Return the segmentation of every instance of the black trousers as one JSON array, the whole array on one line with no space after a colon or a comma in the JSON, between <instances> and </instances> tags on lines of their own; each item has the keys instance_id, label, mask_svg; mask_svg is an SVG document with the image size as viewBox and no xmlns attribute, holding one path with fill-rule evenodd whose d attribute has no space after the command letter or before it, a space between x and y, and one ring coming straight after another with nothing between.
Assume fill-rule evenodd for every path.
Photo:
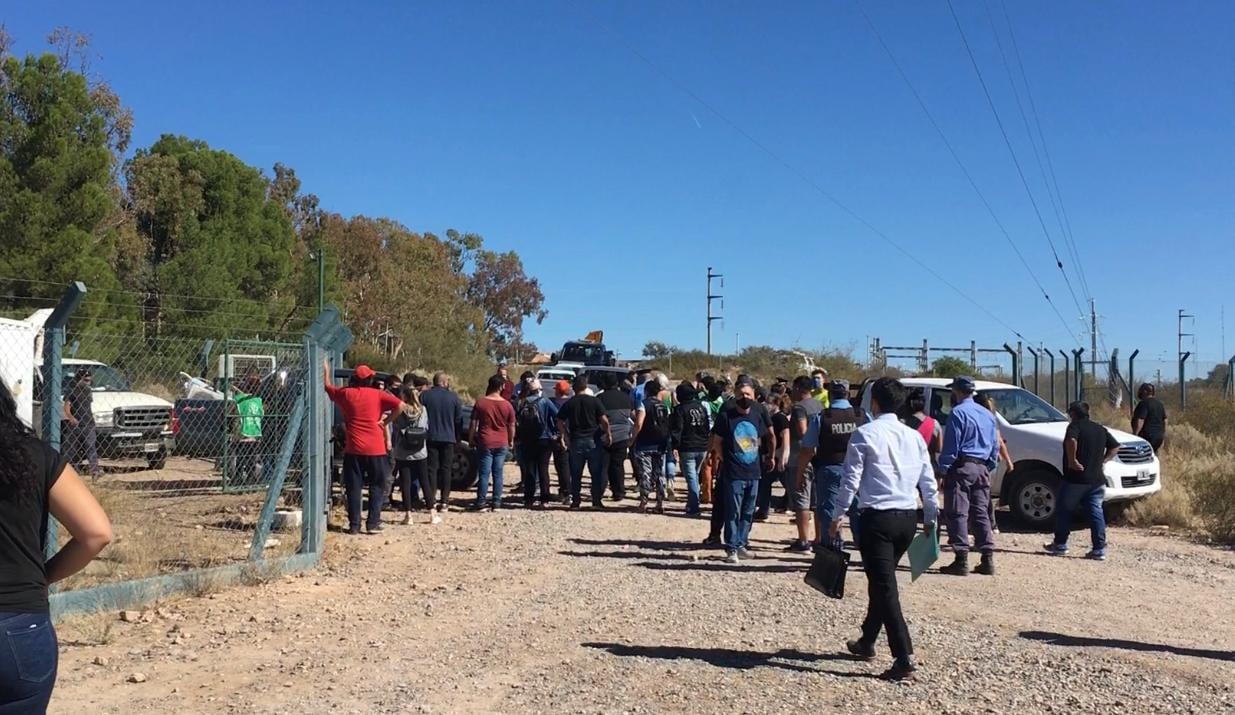
<instances>
[{"instance_id":1,"label":"black trousers","mask_svg":"<svg viewBox=\"0 0 1235 715\"><path fill-rule=\"evenodd\" d=\"M390 470L389 461L385 455L368 456L345 454L343 466L349 528L355 530L359 529L362 515L363 491L366 482L369 487L368 513L366 525L370 530L380 525L381 510L385 500L385 486Z\"/></svg>"},{"instance_id":2,"label":"black trousers","mask_svg":"<svg viewBox=\"0 0 1235 715\"><path fill-rule=\"evenodd\" d=\"M449 500L452 477L454 453L456 445L452 442L429 441L428 446L428 453L427 464L429 477L436 489L436 505L447 505Z\"/></svg>"},{"instance_id":3,"label":"black trousers","mask_svg":"<svg viewBox=\"0 0 1235 715\"><path fill-rule=\"evenodd\" d=\"M555 455L555 446L558 441L551 439L543 439L538 441L524 443L522 447L520 463L523 479L523 494L525 505L532 506L539 488L539 501L543 504L547 504L551 498L549 471L551 462Z\"/></svg>"},{"instance_id":4,"label":"black trousers","mask_svg":"<svg viewBox=\"0 0 1235 715\"><path fill-rule=\"evenodd\" d=\"M882 629L886 628L890 649L895 658L906 658L913 653L911 640L903 616L899 598L896 575L896 567L906 551L915 534L917 523L916 510L878 510L868 509L861 512L862 537L860 541L860 552L868 583L868 611L862 626L862 641L874 645Z\"/></svg>"},{"instance_id":5,"label":"black trousers","mask_svg":"<svg viewBox=\"0 0 1235 715\"><path fill-rule=\"evenodd\" d=\"M722 534L728 511L728 499L722 496L728 494L727 490L726 481L722 475L723 468L717 470L713 492L713 505L710 520L709 539L720 539Z\"/></svg>"},{"instance_id":6,"label":"black trousers","mask_svg":"<svg viewBox=\"0 0 1235 715\"><path fill-rule=\"evenodd\" d=\"M629 455L630 443L628 440L618 442L605 448L606 452L606 469L608 485L613 500L623 500L625 496L625 463Z\"/></svg>"},{"instance_id":7,"label":"black trousers","mask_svg":"<svg viewBox=\"0 0 1235 715\"><path fill-rule=\"evenodd\" d=\"M412 511L413 496L418 485L422 493L423 503L424 508L432 508L435 503L434 495L435 491L433 481L430 477L427 463L429 459L410 461L396 461L396 470L398 474L403 503L403 511L408 512Z\"/></svg>"}]
</instances>

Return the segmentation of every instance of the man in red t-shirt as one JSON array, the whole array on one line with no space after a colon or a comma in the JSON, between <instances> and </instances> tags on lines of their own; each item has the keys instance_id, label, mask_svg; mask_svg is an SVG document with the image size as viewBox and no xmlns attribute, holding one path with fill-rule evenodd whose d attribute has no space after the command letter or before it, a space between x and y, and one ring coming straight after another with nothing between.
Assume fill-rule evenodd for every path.
<instances>
[{"instance_id":1,"label":"man in red t-shirt","mask_svg":"<svg viewBox=\"0 0 1235 715\"><path fill-rule=\"evenodd\" d=\"M501 388L499 393L501 398L508 401L512 400L515 386L513 382L509 379L507 365L504 363L499 363L494 377L500 377L502 383Z\"/></svg>"},{"instance_id":2,"label":"man in red t-shirt","mask_svg":"<svg viewBox=\"0 0 1235 715\"><path fill-rule=\"evenodd\" d=\"M374 388L375 372L366 365L357 365L347 387L337 388L333 384L328 360L324 365L324 386L329 399L336 404L342 415L346 434L343 468L349 526L347 534L359 534L362 506L362 493L366 480L370 487L368 514L366 528L371 534L382 530L380 517L385 498L386 477L390 474L383 414L400 410L403 404L401 400L388 392Z\"/></svg>"}]
</instances>

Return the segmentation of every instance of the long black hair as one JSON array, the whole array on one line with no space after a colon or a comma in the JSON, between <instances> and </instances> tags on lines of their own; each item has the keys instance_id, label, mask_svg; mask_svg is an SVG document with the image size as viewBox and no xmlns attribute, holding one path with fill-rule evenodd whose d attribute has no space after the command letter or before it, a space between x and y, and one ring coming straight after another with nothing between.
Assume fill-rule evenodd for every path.
<instances>
[{"instance_id":1,"label":"long black hair","mask_svg":"<svg viewBox=\"0 0 1235 715\"><path fill-rule=\"evenodd\" d=\"M28 496L32 494L35 477L28 448L29 439L34 433L18 416L16 401L4 381L0 378L0 496Z\"/></svg>"}]
</instances>

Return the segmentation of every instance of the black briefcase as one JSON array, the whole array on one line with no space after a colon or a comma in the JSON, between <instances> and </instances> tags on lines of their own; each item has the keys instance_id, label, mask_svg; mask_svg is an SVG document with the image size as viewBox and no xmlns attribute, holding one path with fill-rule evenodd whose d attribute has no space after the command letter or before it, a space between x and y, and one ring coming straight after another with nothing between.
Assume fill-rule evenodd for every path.
<instances>
[{"instance_id":1,"label":"black briefcase","mask_svg":"<svg viewBox=\"0 0 1235 715\"><path fill-rule=\"evenodd\" d=\"M850 559L850 553L830 547L819 547L816 552L814 559L805 577L805 583L826 596L837 599L843 598L845 581Z\"/></svg>"}]
</instances>

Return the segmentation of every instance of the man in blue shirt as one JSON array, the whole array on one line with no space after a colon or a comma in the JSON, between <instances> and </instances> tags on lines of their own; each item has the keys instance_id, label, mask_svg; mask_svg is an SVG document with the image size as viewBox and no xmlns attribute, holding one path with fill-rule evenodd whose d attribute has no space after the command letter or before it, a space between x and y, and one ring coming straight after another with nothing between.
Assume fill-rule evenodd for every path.
<instances>
[{"instance_id":1,"label":"man in blue shirt","mask_svg":"<svg viewBox=\"0 0 1235 715\"><path fill-rule=\"evenodd\" d=\"M954 563L941 569L941 573L959 576L968 575L969 522L972 518L975 529L975 546L981 554L981 563L974 569L974 573L994 575L993 555L994 547L993 527L989 510L991 481L989 472L998 459L998 441L994 414L972 400L976 385L972 378L961 376L954 379L948 386L952 391L954 405L945 429L943 449L939 456L940 469L945 475L943 479L944 503L948 522L949 542L955 555Z\"/></svg>"}]
</instances>

